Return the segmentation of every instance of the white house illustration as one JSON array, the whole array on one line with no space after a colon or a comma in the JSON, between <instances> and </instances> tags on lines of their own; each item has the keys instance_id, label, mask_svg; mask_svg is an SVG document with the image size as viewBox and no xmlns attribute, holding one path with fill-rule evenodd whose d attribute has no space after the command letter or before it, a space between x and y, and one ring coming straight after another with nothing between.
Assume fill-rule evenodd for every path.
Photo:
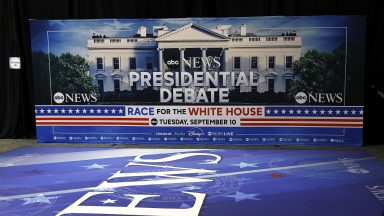
<instances>
[{"instance_id":1,"label":"white house illustration","mask_svg":"<svg viewBox=\"0 0 384 216\"><path fill-rule=\"evenodd\" d=\"M169 31L167 26L153 26L153 33L148 33L146 27L141 26L136 34L130 37L112 38L94 36L88 40L87 47L89 52L90 74L99 88L99 92L122 91L133 91L145 89L149 86L129 85L129 72L151 72L183 71L192 73L196 71L211 73L218 71L228 71L234 74L236 79L238 73L242 71L248 75L251 70L255 74L252 79L258 86L231 86L229 90L244 92L256 91L261 92L269 91L278 92L286 92L293 77L292 68L292 62L300 58L303 46L300 37L295 32L278 35L258 35L254 33L248 33L245 24L241 25L233 34L230 25L220 25L211 30L192 23L171 31ZM194 57L215 58L220 60L220 68L210 67L200 64L198 68L189 66L183 59L190 59Z\"/></svg>"}]
</instances>

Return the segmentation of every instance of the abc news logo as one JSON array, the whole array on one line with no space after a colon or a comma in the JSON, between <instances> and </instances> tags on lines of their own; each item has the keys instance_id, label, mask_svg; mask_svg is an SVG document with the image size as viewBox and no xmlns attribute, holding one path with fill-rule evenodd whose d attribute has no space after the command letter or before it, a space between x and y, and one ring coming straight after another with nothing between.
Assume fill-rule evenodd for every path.
<instances>
[{"instance_id":1,"label":"abc news logo","mask_svg":"<svg viewBox=\"0 0 384 216\"><path fill-rule=\"evenodd\" d=\"M210 68L218 68L221 66L220 57L216 56L209 56L205 57L189 57L188 59L182 58L179 62L179 60L170 60L166 61L166 64L169 66L179 65L181 63L180 61L182 61L185 65L186 66L190 68L194 68L196 69L201 67L202 66Z\"/></svg>"},{"instance_id":2,"label":"abc news logo","mask_svg":"<svg viewBox=\"0 0 384 216\"><path fill-rule=\"evenodd\" d=\"M82 103L97 102L97 97L99 96L95 93L74 93L68 94L66 93L64 94L60 92L56 92L53 97L54 102L58 104L61 104L65 102L68 103Z\"/></svg>"},{"instance_id":3,"label":"abc news logo","mask_svg":"<svg viewBox=\"0 0 384 216\"><path fill-rule=\"evenodd\" d=\"M300 92L295 95L295 99L297 103L301 104L308 103L342 103L343 101L343 94L341 93L311 93L307 94L303 92Z\"/></svg>"},{"instance_id":4,"label":"abc news logo","mask_svg":"<svg viewBox=\"0 0 384 216\"><path fill-rule=\"evenodd\" d=\"M167 65L179 65L179 61L177 60L169 60L165 63L167 63Z\"/></svg>"}]
</instances>

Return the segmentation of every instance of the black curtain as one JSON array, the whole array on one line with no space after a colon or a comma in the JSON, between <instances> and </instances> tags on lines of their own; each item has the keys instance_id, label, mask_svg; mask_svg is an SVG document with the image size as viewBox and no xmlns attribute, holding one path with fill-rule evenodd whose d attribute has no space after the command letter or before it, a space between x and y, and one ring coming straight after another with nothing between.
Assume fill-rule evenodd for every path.
<instances>
[{"instance_id":1,"label":"black curtain","mask_svg":"<svg viewBox=\"0 0 384 216\"><path fill-rule=\"evenodd\" d=\"M329 0L179 0L175 1L165 0L27 0L0 0L0 7L0 111L0 138L28 138L35 137L33 81L33 72L31 68L31 56L29 36L28 19L65 19L128 18L155 18L200 17L256 16L295 15L367 15L366 50L365 94L364 145L383 143L384 134L374 132L384 130L383 120L384 98L379 95L377 91L384 92L384 64L383 59L384 43L382 37L384 22L384 3L380 0L367 1ZM9 70L7 58L12 56L21 56L22 70Z\"/></svg>"}]
</instances>

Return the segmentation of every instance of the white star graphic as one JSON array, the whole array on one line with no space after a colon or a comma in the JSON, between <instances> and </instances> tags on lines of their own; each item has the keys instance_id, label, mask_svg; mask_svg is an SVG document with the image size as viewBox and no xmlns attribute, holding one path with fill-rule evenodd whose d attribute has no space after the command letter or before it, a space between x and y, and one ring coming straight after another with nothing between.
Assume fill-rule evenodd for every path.
<instances>
[{"instance_id":1,"label":"white star graphic","mask_svg":"<svg viewBox=\"0 0 384 216\"><path fill-rule=\"evenodd\" d=\"M309 110L306 109L304 112L305 114L309 114Z\"/></svg>"},{"instance_id":2,"label":"white star graphic","mask_svg":"<svg viewBox=\"0 0 384 216\"><path fill-rule=\"evenodd\" d=\"M72 114L73 112L74 111L70 108L68 111L68 113Z\"/></svg>"},{"instance_id":3,"label":"white star graphic","mask_svg":"<svg viewBox=\"0 0 384 216\"><path fill-rule=\"evenodd\" d=\"M109 111L110 110L106 109L105 108L104 113L108 113Z\"/></svg>"},{"instance_id":4,"label":"white star graphic","mask_svg":"<svg viewBox=\"0 0 384 216\"><path fill-rule=\"evenodd\" d=\"M97 113L101 113L101 110L99 109L97 109Z\"/></svg>"},{"instance_id":5,"label":"white star graphic","mask_svg":"<svg viewBox=\"0 0 384 216\"><path fill-rule=\"evenodd\" d=\"M75 113L80 113L80 111L78 107L75 111L77 112Z\"/></svg>"},{"instance_id":6,"label":"white star graphic","mask_svg":"<svg viewBox=\"0 0 384 216\"><path fill-rule=\"evenodd\" d=\"M104 24L109 26L114 30L132 30L132 25L134 24L130 23L124 23L120 22L116 19L115 18L112 22L112 19L109 23L109 21L104 23Z\"/></svg>"},{"instance_id":7,"label":"white star graphic","mask_svg":"<svg viewBox=\"0 0 384 216\"><path fill-rule=\"evenodd\" d=\"M235 202L239 202L243 200L260 200L260 199L256 197L260 194L259 193L255 194L247 194L237 191L235 195L228 195L224 197L235 198Z\"/></svg>"},{"instance_id":8,"label":"white star graphic","mask_svg":"<svg viewBox=\"0 0 384 216\"><path fill-rule=\"evenodd\" d=\"M116 110L114 108L110 111L114 114L115 114Z\"/></svg>"},{"instance_id":9,"label":"white star graphic","mask_svg":"<svg viewBox=\"0 0 384 216\"><path fill-rule=\"evenodd\" d=\"M58 109L54 109L54 113L58 113Z\"/></svg>"},{"instance_id":10,"label":"white star graphic","mask_svg":"<svg viewBox=\"0 0 384 216\"><path fill-rule=\"evenodd\" d=\"M278 114L278 110L276 108L274 111L274 114Z\"/></svg>"},{"instance_id":11,"label":"white star graphic","mask_svg":"<svg viewBox=\"0 0 384 216\"><path fill-rule=\"evenodd\" d=\"M36 108L35 110L35 114L37 114L38 110Z\"/></svg>"},{"instance_id":12,"label":"white star graphic","mask_svg":"<svg viewBox=\"0 0 384 216\"><path fill-rule=\"evenodd\" d=\"M121 115L123 112L123 111L120 107L119 112Z\"/></svg>"},{"instance_id":13,"label":"white star graphic","mask_svg":"<svg viewBox=\"0 0 384 216\"><path fill-rule=\"evenodd\" d=\"M289 109L289 114L293 114L294 111L291 109L290 111Z\"/></svg>"},{"instance_id":14,"label":"white star graphic","mask_svg":"<svg viewBox=\"0 0 384 216\"><path fill-rule=\"evenodd\" d=\"M283 114L287 113L286 112L284 109L280 112Z\"/></svg>"},{"instance_id":15,"label":"white star graphic","mask_svg":"<svg viewBox=\"0 0 384 216\"><path fill-rule=\"evenodd\" d=\"M87 110L85 108L81 111L84 113L87 113Z\"/></svg>"},{"instance_id":16,"label":"white star graphic","mask_svg":"<svg viewBox=\"0 0 384 216\"><path fill-rule=\"evenodd\" d=\"M347 110L345 110L343 111L344 115L347 115L349 111Z\"/></svg>"},{"instance_id":17,"label":"white star graphic","mask_svg":"<svg viewBox=\"0 0 384 216\"><path fill-rule=\"evenodd\" d=\"M322 109L320 112L322 115L326 112Z\"/></svg>"},{"instance_id":18,"label":"white star graphic","mask_svg":"<svg viewBox=\"0 0 384 216\"><path fill-rule=\"evenodd\" d=\"M267 114L270 114L272 112L268 109L266 110Z\"/></svg>"},{"instance_id":19,"label":"white star graphic","mask_svg":"<svg viewBox=\"0 0 384 216\"><path fill-rule=\"evenodd\" d=\"M364 111L362 110L360 110L359 113L361 115L363 115Z\"/></svg>"},{"instance_id":20,"label":"white star graphic","mask_svg":"<svg viewBox=\"0 0 384 216\"><path fill-rule=\"evenodd\" d=\"M105 205L106 204L113 204L118 200L106 199L108 200L99 201L101 202Z\"/></svg>"},{"instance_id":21,"label":"white star graphic","mask_svg":"<svg viewBox=\"0 0 384 216\"><path fill-rule=\"evenodd\" d=\"M63 107L61 110L61 113L65 113L66 111Z\"/></svg>"},{"instance_id":22,"label":"white star graphic","mask_svg":"<svg viewBox=\"0 0 384 216\"><path fill-rule=\"evenodd\" d=\"M42 194L40 194L34 197L28 198L23 198L24 202L25 201L22 205L26 205L36 203L44 203L51 204L51 199L56 199L59 197L46 197Z\"/></svg>"},{"instance_id":23,"label":"white star graphic","mask_svg":"<svg viewBox=\"0 0 384 216\"><path fill-rule=\"evenodd\" d=\"M51 109L49 109L48 108L47 113L51 113Z\"/></svg>"},{"instance_id":24,"label":"white star graphic","mask_svg":"<svg viewBox=\"0 0 384 216\"><path fill-rule=\"evenodd\" d=\"M259 163L248 163L242 162L238 164L230 164L234 166L239 166L240 168L251 167L258 167L257 164Z\"/></svg>"},{"instance_id":25,"label":"white star graphic","mask_svg":"<svg viewBox=\"0 0 384 216\"><path fill-rule=\"evenodd\" d=\"M334 112L330 109L328 112L328 114L332 114Z\"/></svg>"},{"instance_id":26,"label":"white star graphic","mask_svg":"<svg viewBox=\"0 0 384 216\"><path fill-rule=\"evenodd\" d=\"M94 112L94 111L91 107L90 112L92 115Z\"/></svg>"},{"instance_id":27,"label":"white star graphic","mask_svg":"<svg viewBox=\"0 0 384 216\"><path fill-rule=\"evenodd\" d=\"M317 114L317 110L314 109L312 112L313 114Z\"/></svg>"},{"instance_id":28,"label":"white star graphic","mask_svg":"<svg viewBox=\"0 0 384 216\"><path fill-rule=\"evenodd\" d=\"M40 113L44 113L44 109L40 109Z\"/></svg>"},{"instance_id":29,"label":"white star graphic","mask_svg":"<svg viewBox=\"0 0 384 216\"><path fill-rule=\"evenodd\" d=\"M357 111L353 110L351 111L352 115L355 115L357 113L355 112Z\"/></svg>"},{"instance_id":30,"label":"white star graphic","mask_svg":"<svg viewBox=\"0 0 384 216\"><path fill-rule=\"evenodd\" d=\"M340 110L336 110L336 114L339 115L341 111Z\"/></svg>"},{"instance_id":31,"label":"white star graphic","mask_svg":"<svg viewBox=\"0 0 384 216\"><path fill-rule=\"evenodd\" d=\"M86 167L87 170L92 169L106 169L103 167L108 166L110 165L101 165L96 163L94 164L93 164L89 166L83 166L81 167Z\"/></svg>"},{"instance_id":32,"label":"white star graphic","mask_svg":"<svg viewBox=\"0 0 384 216\"><path fill-rule=\"evenodd\" d=\"M297 114L301 114L302 111L299 109L295 112L297 112Z\"/></svg>"}]
</instances>

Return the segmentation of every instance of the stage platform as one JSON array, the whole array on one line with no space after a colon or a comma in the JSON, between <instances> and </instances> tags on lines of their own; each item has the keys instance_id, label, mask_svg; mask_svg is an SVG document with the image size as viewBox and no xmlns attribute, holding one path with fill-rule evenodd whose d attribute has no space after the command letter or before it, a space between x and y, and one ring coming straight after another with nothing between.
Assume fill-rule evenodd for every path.
<instances>
[{"instance_id":1,"label":"stage platform","mask_svg":"<svg viewBox=\"0 0 384 216\"><path fill-rule=\"evenodd\" d=\"M307 216L381 216L384 210L384 164L367 151L327 150L270 150L238 149L180 149L114 148L35 147L25 147L0 154L0 215L15 216L44 215L156 215L249 216L271 216L284 215Z\"/></svg>"}]
</instances>

